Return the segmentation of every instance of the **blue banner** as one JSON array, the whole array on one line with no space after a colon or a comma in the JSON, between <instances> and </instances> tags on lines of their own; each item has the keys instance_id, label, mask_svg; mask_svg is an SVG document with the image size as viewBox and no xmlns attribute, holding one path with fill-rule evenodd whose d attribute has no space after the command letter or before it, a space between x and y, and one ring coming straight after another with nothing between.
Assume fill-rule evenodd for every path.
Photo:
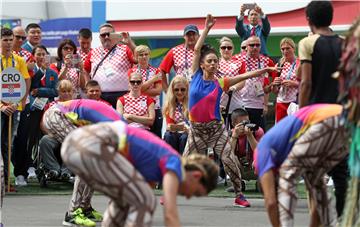
<instances>
[{"instance_id":1,"label":"blue banner","mask_svg":"<svg viewBox=\"0 0 360 227\"><path fill-rule=\"evenodd\" d=\"M60 18L58 19L54 19L43 21L39 23L42 29L42 44L48 47L53 48L57 48L62 39L68 38L74 41L77 46L79 45L77 39L78 31L82 28L87 28L91 29L91 18Z\"/></svg>"}]
</instances>

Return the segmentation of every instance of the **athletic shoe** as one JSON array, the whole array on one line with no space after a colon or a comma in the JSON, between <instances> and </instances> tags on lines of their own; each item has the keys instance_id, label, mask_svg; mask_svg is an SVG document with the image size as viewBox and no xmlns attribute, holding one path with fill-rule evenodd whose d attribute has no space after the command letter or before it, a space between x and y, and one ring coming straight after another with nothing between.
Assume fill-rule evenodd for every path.
<instances>
[{"instance_id":1,"label":"athletic shoe","mask_svg":"<svg viewBox=\"0 0 360 227\"><path fill-rule=\"evenodd\" d=\"M225 178L219 177L221 176L218 176L217 181L217 185L223 185L225 182Z\"/></svg>"},{"instance_id":2,"label":"athletic shoe","mask_svg":"<svg viewBox=\"0 0 360 227\"><path fill-rule=\"evenodd\" d=\"M35 168L33 167L29 167L27 171L28 173L28 177L27 178L28 180L32 179L36 179L37 177L35 172Z\"/></svg>"},{"instance_id":3,"label":"athletic shoe","mask_svg":"<svg viewBox=\"0 0 360 227\"><path fill-rule=\"evenodd\" d=\"M15 180L15 185L18 186L27 186L27 181L26 183L24 176L22 175L20 175L16 177Z\"/></svg>"},{"instance_id":4,"label":"athletic shoe","mask_svg":"<svg viewBox=\"0 0 360 227\"><path fill-rule=\"evenodd\" d=\"M250 207L250 203L248 202L243 194L240 194L235 200L233 206L238 207Z\"/></svg>"},{"instance_id":5,"label":"athletic shoe","mask_svg":"<svg viewBox=\"0 0 360 227\"><path fill-rule=\"evenodd\" d=\"M61 179L61 180L65 181L69 181L71 176L71 174L64 172L66 173L62 173L60 177Z\"/></svg>"},{"instance_id":6,"label":"athletic shoe","mask_svg":"<svg viewBox=\"0 0 360 227\"><path fill-rule=\"evenodd\" d=\"M85 213L85 217L86 217L95 222L101 222L103 219L103 215L99 212L91 207L92 208L88 209L83 213Z\"/></svg>"},{"instance_id":7,"label":"athletic shoe","mask_svg":"<svg viewBox=\"0 0 360 227\"><path fill-rule=\"evenodd\" d=\"M58 171L54 170L50 170L47 174L47 178L50 179L54 179L58 178L59 174Z\"/></svg>"},{"instance_id":8,"label":"athletic shoe","mask_svg":"<svg viewBox=\"0 0 360 227\"><path fill-rule=\"evenodd\" d=\"M91 227L95 227L96 225L96 223L88 218L84 215L82 208L78 208L71 214L68 213L70 212L66 212L65 217L65 218L62 224L65 226L80 226Z\"/></svg>"}]
</instances>

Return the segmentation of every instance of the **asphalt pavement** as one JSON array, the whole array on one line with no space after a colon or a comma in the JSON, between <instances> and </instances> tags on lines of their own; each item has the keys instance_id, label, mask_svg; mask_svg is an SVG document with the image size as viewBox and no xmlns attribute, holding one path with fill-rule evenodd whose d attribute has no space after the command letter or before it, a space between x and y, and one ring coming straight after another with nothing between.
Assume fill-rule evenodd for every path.
<instances>
[{"instance_id":1,"label":"asphalt pavement","mask_svg":"<svg viewBox=\"0 0 360 227\"><path fill-rule=\"evenodd\" d=\"M210 227L231 226L270 226L266 212L264 207L264 203L263 199L248 199L252 206L249 208L240 208L232 206L233 198L217 198L213 197L195 198L188 200L178 196L178 205L180 216L182 226L206 226ZM17 196L11 195L5 197L3 207L3 221L6 227L45 227L62 226L64 215L67 208L70 197L69 195L31 196ZM308 210L306 204L306 200L299 200L295 216L295 226L307 226L309 222ZM106 208L108 200L105 196L99 195L95 195L92 201L93 207L103 212ZM154 217L153 226L164 226L162 205L158 204ZM100 223L96 226L101 226Z\"/></svg>"}]
</instances>

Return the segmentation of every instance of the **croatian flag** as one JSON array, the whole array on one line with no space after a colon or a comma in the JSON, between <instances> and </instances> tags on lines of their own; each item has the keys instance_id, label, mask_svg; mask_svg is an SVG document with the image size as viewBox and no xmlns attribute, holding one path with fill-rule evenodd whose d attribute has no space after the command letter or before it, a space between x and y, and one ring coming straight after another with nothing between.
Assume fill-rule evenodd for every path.
<instances>
[{"instance_id":1,"label":"croatian flag","mask_svg":"<svg viewBox=\"0 0 360 227\"><path fill-rule=\"evenodd\" d=\"M19 97L19 98L21 97L21 93L20 84L3 84L2 87L2 97L6 98L12 97L14 98Z\"/></svg>"}]
</instances>

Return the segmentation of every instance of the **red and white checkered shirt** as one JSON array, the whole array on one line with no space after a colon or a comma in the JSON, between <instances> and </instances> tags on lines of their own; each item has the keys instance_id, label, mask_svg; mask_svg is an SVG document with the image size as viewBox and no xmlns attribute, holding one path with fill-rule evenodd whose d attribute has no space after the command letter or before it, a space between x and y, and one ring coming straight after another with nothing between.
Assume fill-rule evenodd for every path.
<instances>
[{"instance_id":1,"label":"red and white checkered shirt","mask_svg":"<svg viewBox=\"0 0 360 227\"><path fill-rule=\"evenodd\" d=\"M91 47L90 50L87 52L81 50L81 48L78 48L77 52L79 55L83 63L84 62L85 62L87 56L92 49Z\"/></svg>"},{"instance_id":2,"label":"red and white checkered shirt","mask_svg":"<svg viewBox=\"0 0 360 227\"><path fill-rule=\"evenodd\" d=\"M160 69L154 67L150 65L145 69L141 68L140 69L138 65L137 65L132 68L132 71L137 71L141 73L142 77L142 81L147 81L153 77L160 72ZM160 95L157 96L153 97L152 97L155 101L155 109L160 109ZM150 89L154 88L155 83L149 88ZM161 80L160 80L156 83L161 83Z\"/></svg>"},{"instance_id":3,"label":"red and white checkered shirt","mask_svg":"<svg viewBox=\"0 0 360 227\"><path fill-rule=\"evenodd\" d=\"M122 103L124 112L122 113L127 114L131 114L139 116L148 116L149 114L148 109L150 105L154 102L154 100L148 96L144 95L140 95L140 96L136 98L132 97L128 94L127 94L117 99ZM130 125L147 129L149 129L149 127L139 123L133 122L128 125Z\"/></svg>"},{"instance_id":4,"label":"red and white checkered shirt","mask_svg":"<svg viewBox=\"0 0 360 227\"><path fill-rule=\"evenodd\" d=\"M14 51L12 52L24 58L25 62L28 63L35 60L34 59L34 58L32 54L28 51L22 48L21 49L20 51Z\"/></svg>"},{"instance_id":5,"label":"red and white checkered shirt","mask_svg":"<svg viewBox=\"0 0 360 227\"><path fill-rule=\"evenodd\" d=\"M171 67L175 67L174 68L176 75L182 75L187 76L186 73L190 71L194 54L194 50L193 50L186 48L184 44L182 44L170 49L170 50L166 55L161 63L159 67L163 72L169 73L171 69Z\"/></svg>"},{"instance_id":6,"label":"red and white checkered shirt","mask_svg":"<svg viewBox=\"0 0 360 227\"><path fill-rule=\"evenodd\" d=\"M288 87L281 86L277 97L277 102L282 103L287 103L294 102L297 100L297 96L299 89L299 87L292 87L288 88ZM280 77L283 80L288 80L297 81L296 70L299 66L300 62L298 58L294 63L286 62L283 64L281 72Z\"/></svg>"},{"instance_id":7,"label":"red and white checkered shirt","mask_svg":"<svg viewBox=\"0 0 360 227\"><path fill-rule=\"evenodd\" d=\"M93 75L95 70L97 66L104 57L109 50L105 49L101 46L93 49L89 54L86 59L84 63L84 69L91 74L91 79L97 80L103 92L111 92L128 91L128 78L127 74L128 70L132 67L132 63L134 63L133 54L128 46L119 44L106 58L102 63L98 69L95 76Z\"/></svg>"},{"instance_id":8,"label":"red and white checkered shirt","mask_svg":"<svg viewBox=\"0 0 360 227\"><path fill-rule=\"evenodd\" d=\"M231 77L233 77L237 75L242 74L245 72L245 66L242 62L235 59L226 60L222 58L221 58L219 62L219 66L217 74L218 77L226 76ZM233 92L232 98L229 109L230 114L233 110L242 106L241 95L241 94L240 90ZM226 107L228 100L228 95L225 93L223 93L221 98L220 105Z\"/></svg>"},{"instance_id":9,"label":"red and white checkered shirt","mask_svg":"<svg viewBox=\"0 0 360 227\"><path fill-rule=\"evenodd\" d=\"M257 96L255 86L255 84L259 84L263 86L270 84L269 76L275 79L276 73L270 73L270 75L267 73L258 77L252 78L245 80L245 85L241 92L241 96L243 103L246 108L263 109L264 107L264 95L260 96ZM242 61L245 65L246 72L248 72L260 69L267 67L271 67L275 65L270 58L260 54L258 58L253 58L246 55L241 56Z\"/></svg>"},{"instance_id":10,"label":"red and white checkered shirt","mask_svg":"<svg viewBox=\"0 0 360 227\"><path fill-rule=\"evenodd\" d=\"M66 79L70 81L72 83L74 91L74 98L78 98L80 94L81 89L80 86L80 74L77 68L73 67L72 68L68 68L66 76ZM56 73L60 74L60 72L57 68L57 64L55 63L54 63L50 65L50 68L56 72ZM65 64L63 63L62 62L60 70L65 67Z\"/></svg>"}]
</instances>

